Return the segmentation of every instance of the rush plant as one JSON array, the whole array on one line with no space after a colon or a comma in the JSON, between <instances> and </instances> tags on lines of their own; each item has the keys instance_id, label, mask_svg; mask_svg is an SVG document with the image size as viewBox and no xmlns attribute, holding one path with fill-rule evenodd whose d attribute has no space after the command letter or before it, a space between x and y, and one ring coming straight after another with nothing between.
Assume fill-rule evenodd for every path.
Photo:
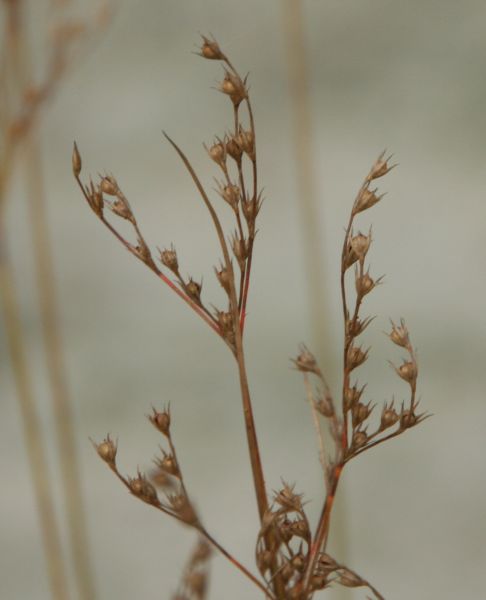
<instances>
[{"instance_id":1,"label":"rush plant","mask_svg":"<svg viewBox=\"0 0 486 600\"><path fill-rule=\"evenodd\" d=\"M113 175L104 175L85 184L81 179L82 161L76 143L73 152L73 174L85 199L98 219L134 257L144 264L191 308L227 346L237 365L244 420L259 519L256 547L258 576L222 547L205 527L188 491L171 432L171 415L168 407L153 410L148 419L166 441L165 447L155 461L155 469L149 473L138 472L132 476L123 475L117 463L117 444L109 436L94 445L100 457L134 497L193 529L199 534L199 542L186 567L175 599L204 599L207 587L207 563L211 548L221 553L254 584L260 593L273 600L306 600L334 585L366 588L378 599L384 598L369 581L328 554L326 550L335 495L344 467L362 453L407 431L427 417L419 411L416 393L418 369L416 356L405 322L392 323L388 338L407 354L401 365L392 367L408 388L409 399L397 405L392 400L378 409L363 399L365 386L357 383L354 372L367 361L369 350L358 341L373 318L360 316L364 301L382 280L372 277L367 266L367 256L372 242L371 231L367 234L355 230L355 223L361 213L370 209L382 199L374 185L376 180L386 175L393 167L383 153L373 164L353 201L342 247L340 284L343 310L344 336L342 395L335 399L313 354L303 345L293 363L302 374L318 437L326 490L318 523L312 528L306 514L302 495L286 482L270 497L266 488L245 364L244 335L258 217L263 202L259 182L255 122L246 77L242 77L214 39L203 36L199 56L222 64L225 73L218 89L229 99L234 123L224 135L216 136L206 150L218 173L216 199L206 190L185 153L168 135L164 135L180 158L211 218L221 251L221 260L213 271L226 296L226 304L216 309L204 296L201 282L182 276L177 251L172 245L154 252L147 243L130 204ZM234 217L234 230L225 232L219 215L225 203ZM127 222L133 234L126 238L117 224Z\"/></svg>"}]
</instances>

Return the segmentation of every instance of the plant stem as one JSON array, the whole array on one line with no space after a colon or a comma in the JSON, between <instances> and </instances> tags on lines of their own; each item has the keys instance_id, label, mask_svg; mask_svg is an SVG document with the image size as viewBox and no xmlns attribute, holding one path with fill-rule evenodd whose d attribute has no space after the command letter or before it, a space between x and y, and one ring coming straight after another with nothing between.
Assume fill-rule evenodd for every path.
<instances>
[{"instance_id":1,"label":"plant stem","mask_svg":"<svg viewBox=\"0 0 486 600\"><path fill-rule=\"evenodd\" d=\"M26 160L27 183L30 206L30 220L34 250L35 268L39 295L40 317L45 347L45 356L51 391L57 441L71 549L77 585L80 597L86 600L94 600L96 595L88 542L87 529L81 482L81 476L77 456L74 422L65 372L63 357L63 348L59 326L59 316L55 291L55 278L47 220L47 208L38 141L31 136L27 141Z\"/></svg>"},{"instance_id":2,"label":"plant stem","mask_svg":"<svg viewBox=\"0 0 486 600\"><path fill-rule=\"evenodd\" d=\"M41 428L35 405L33 390L26 356L18 298L15 286L11 263L7 255L4 222L0 221L0 291L7 342L10 354L18 401L20 406L26 451L30 465L31 476L39 518L51 591L54 600L67 600L69 596L59 532L56 521L52 489L50 483L45 448L42 438Z\"/></svg>"}]
</instances>

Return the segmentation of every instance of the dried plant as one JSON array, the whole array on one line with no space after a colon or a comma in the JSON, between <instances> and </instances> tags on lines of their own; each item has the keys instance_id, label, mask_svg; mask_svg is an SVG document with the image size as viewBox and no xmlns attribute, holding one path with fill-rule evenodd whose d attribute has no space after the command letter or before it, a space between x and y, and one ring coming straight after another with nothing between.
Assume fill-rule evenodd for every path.
<instances>
[{"instance_id":1,"label":"dried plant","mask_svg":"<svg viewBox=\"0 0 486 600\"><path fill-rule=\"evenodd\" d=\"M346 464L363 452L404 432L421 422L427 415L417 412L416 384L418 372L417 359L404 322L392 323L389 339L408 353L401 366L392 366L408 386L410 398L397 407L393 401L383 405L378 421L372 421L375 406L363 401L364 388L353 378L355 370L367 360L369 351L356 341L373 320L360 314L364 298L382 281L371 276L365 261L372 241L371 230L367 235L353 229L356 217L379 202L382 198L372 184L394 168L384 154L380 155L365 178L353 204L343 243L341 262L341 287L344 321L343 381L341 403L337 403L312 353L304 345L292 363L302 374L318 437L326 492L317 526L313 529L306 514L302 495L286 482L268 498L253 415L245 363L243 339L257 221L262 202L258 179L255 125L246 77L242 77L214 39L203 36L199 56L222 63L225 74L218 89L229 98L233 111L234 122L231 130L218 137L206 148L219 173L217 193L228 205L234 217L234 232L225 232L214 204L186 155L169 136L165 136L181 159L210 214L221 249L222 260L214 272L226 295L227 305L215 308L204 298L201 283L181 275L177 253L173 245L160 250L157 257L145 240L133 211L114 176L107 174L85 184L81 181L82 160L75 143L73 154L73 174L88 204L97 217L126 248L177 294L227 345L237 364L253 481L260 520L256 543L256 562L261 578L257 577L224 549L205 528L187 489L171 432L171 415L168 408L153 411L148 418L166 441L166 446L155 460L155 469L148 474L139 472L133 477L124 476L117 465L117 445L109 436L94 445L101 458L136 498L196 530L202 540L224 555L270 599L306 600L334 584L346 587L367 587L377 599L384 598L370 582L326 553L332 509L340 477ZM206 589L205 559L199 559L200 551L196 550L187 567L180 590L174 598L204 598ZM127 221L132 231L132 238L124 237L117 225L117 219ZM354 301L350 303L348 275L354 273ZM332 442L328 449L326 439Z\"/></svg>"},{"instance_id":2,"label":"dried plant","mask_svg":"<svg viewBox=\"0 0 486 600\"><path fill-rule=\"evenodd\" d=\"M21 412L25 444L30 465L32 483L42 534L44 550L52 597L61 600L69 597L66 567L55 511L53 489L47 462L45 444L37 411L33 381L24 334L19 297L10 256L19 251L7 247L7 208L15 169L20 166L28 204L35 270L39 300L39 318L45 350L46 370L50 386L58 454L60 464L70 546L74 566L76 585L81 598L92 600L96 597L88 547L80 480L75 444L75 433L65 372L47 217L47 201L43 179L42 158L36 131L47 103L54 95L87 38L106 23L108 15L107 4L101 4L93 22L66 13L68 1L52 3L48 28L36 27L42 38L44 53L41 58L39 72L34 74L32 54L25 20L32 8L26 0L2 0L0 10L3 15L0 66L0 300L17 397Z\"/></svg>"}]
</instances>

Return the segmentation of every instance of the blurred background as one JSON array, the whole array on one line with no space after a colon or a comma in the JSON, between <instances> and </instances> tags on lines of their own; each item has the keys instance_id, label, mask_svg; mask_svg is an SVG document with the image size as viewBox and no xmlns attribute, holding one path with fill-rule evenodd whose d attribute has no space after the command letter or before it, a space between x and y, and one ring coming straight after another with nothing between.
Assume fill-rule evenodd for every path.
<instances>
[{"instance_id":1,"label":"blurred background","mask_svg":"<svg viewBox=\"0 0 486 600\"><path fill-rule=\"evenodd\" d=\"M222 75L218 64L195 57L200 33L212 33L241 72L249 72L258 139L260 182L266 189L254 259L246 335L247 362L268 489L275 489L283 476L305 494L314 523L320 510L323 486L314 435L301 378L289 365L301 341L316 349L334 391L340 390L339 359L342 347L342 315L338 284L343 231L356 190L378 154L386 147L400 165L378 184L386 198L358 220L363 231L373 224L372 274L386 274L385 283L367 299L365 311L378 316L363 338L373 352L358 376L375 402L406 398L407 389L385 362L401 358L383 334L390 318L405 317L419 354L421 406L435 416L399 438L356 459L346 470L337 503L345 508L330 538L337 557L368 579L390 600L484 598L486 469L485 277L486 105L486 5L480 0L411 0L407 2L327 0L301 2L310 104L310 132L307 147L315 179L322 260L318 269L306 269L308 236L302 211L291 67L297 49L291 36L292 2L282 0L118 1L109 25L95 32L71 64L41 117L40 140L66 365L82 476L91 556L99 599L170 598L194 541L194 534L131 498L94 453L88 437L100 440L109 432L119 441L119 465L128 475L149 467L160 439L145 417L152 407L171 403L175 440L186 481L209 531L247 564L253 566L256 514L235 367L225 345L99 224L80 195L71 173L71 145L75 138L83 155L83 175L112 171L132 205L147 240L156 246L176 245L183 272L204 279L205 294L222 300L211 270L219 255L209 219L176 155L162 137L162 128L184 149L210 189L215 172L202 146L232 125L229 101L213 89ZM0 337L1 368L0 469L3 481L0 505L0 598L48 600L50 595L16 395L2 322ZM50 397L45 373L25 187L19 168L10 188L5 225L20 298L29 360L51 469L58 514L64 514ZM254 589L220 557L213 557L210 598L258 598ZM25 2L27 25L34 57L34 77L42 78L44 35L53 14L48 2ZM319 280L326 294L320 321L314 321L310 296ZM75 15L90 16L100 6L95 0L65 7ZM366 590L341 592L340 598L366 598ZM61 538L68 554L65 524Z\"/></svg>"}]
</instances>

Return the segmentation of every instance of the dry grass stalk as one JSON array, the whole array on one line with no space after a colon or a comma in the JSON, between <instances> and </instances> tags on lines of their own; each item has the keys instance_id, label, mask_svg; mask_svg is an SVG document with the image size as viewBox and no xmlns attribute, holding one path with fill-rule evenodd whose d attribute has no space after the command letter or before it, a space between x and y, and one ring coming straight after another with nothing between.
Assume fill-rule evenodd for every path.
<instances>
[{"instance_id":1,"label":"dry grass stalk","mask_svg":"<svg viewBox=\"0 0 486 600\"><path fill-rule=\"evenodd\" d=\"M53 598L68 598L66 578L53 504L41 430L36 411L32 380L30 375L22 329L22 322L13 273L6 246L6 213L8 194L14 168L21 158L20 151L25 151L24 176L30 203L29 207L40 308L41 322L45 346L48 376L50 381L60 464L63 481L69 533L78 589L81 598L92 600L95 594L86 536L86 529L76 454L74 429L64 368L54 281L40 151L35 131L42 110L55 91L76 54L78 43L88 31L87 23L67 18L61 14L61 6L55 7L52 12L57 21L51 33L46 72L42 81L35 83L30 70L30 51L24 24L27 8L25 0L4 0L5 22L4 42L0 70L0 84L2 99L0 106L0 125L2 134L0 140L0 253L2 306L19 402L21 407L25 439L29 457L43 535ZM96 28L104 21L106 9L98 14Z\"/></svg>"},{"instance_id":2,"label":"dry grass stalk","mask_svg":"<svg viewBox=\"0 0 486 600\"><path fill-rule=\"evenodd\" d=\"M211 216L223 257L215 274L227 296L227 305L211 311L200 286L194 278L184 279L180 274L178 257L174 246L159 251L162 268L144 238L134 213L114 176L106 175L86 184L81 181L82 159L75 143L72 158L73 174L88 204L97 217L128 250L186 302L225 342L237 363L253 480L260 520L256 546L256 563L261 575L261 581L223 548L204 527L187 490L171 433L171 416L168 408L160 412L154 409L149 419L166 440L167 446L155 461L156 469L148 475L139 471L134 478L122 475L116 463L117 446L109 436L95 446L98 454L131 493L147 504L193 528L203 539L226 557L269 598L276 600L308 600L317 592L336 584L345 587L367 587L377 600L384 598L370 583L326 553L326 546L335 495L344 466L364 451L403 433L423 420L427 415L417 413L416 384L418 370L416 358L404 321L392 326L389 336L392 342L406 350L408 357L395 371L409 386L410 400L397 409L392 402L383 406L379 423L373 427L370 417L374 407L361 401L364 387L351 380L354 371L366 361L368 352L355 342L372 320L359 316L363 300L381 281L373 279L365 265L372 237L352 230L356 216L381 200L371 183L390 172L389 160L380 155L366 177L354 202L344 238L341 263L341 285L344 320L343 382L341 406L337 405L312 353L304 345L294 362L295 367L302 372L318 433L326 490L320 518L314 532L307 518L302 497L287 482L268 499L259 451L244 360L243 335L257 218L262 200L258 187L255 127L246 78L241 77L215 40L204 37L199 55L223 63L225 75L218 89L229 98L233 110L234 128L205 148L220 173L219 194L229 206L235 218L235 229L229 244L214 204L184 152L166 135L185 166ZM354 270L355 301L352 310L348 298L347 275L352 266ZM192 588L181 592L181 598L204 597L206 586L201 584L197 592ZM125 237L116 226L118 218L131 224L132 238ZM325 448L321 422L328 426L333 446L331 450ZM246 105L248 125L244 127L240 110ZM249 164L251 176L248 182L244 162ZM310 378L317 379L318 390L314 391Z\"/></svg>"}]
</instances>

